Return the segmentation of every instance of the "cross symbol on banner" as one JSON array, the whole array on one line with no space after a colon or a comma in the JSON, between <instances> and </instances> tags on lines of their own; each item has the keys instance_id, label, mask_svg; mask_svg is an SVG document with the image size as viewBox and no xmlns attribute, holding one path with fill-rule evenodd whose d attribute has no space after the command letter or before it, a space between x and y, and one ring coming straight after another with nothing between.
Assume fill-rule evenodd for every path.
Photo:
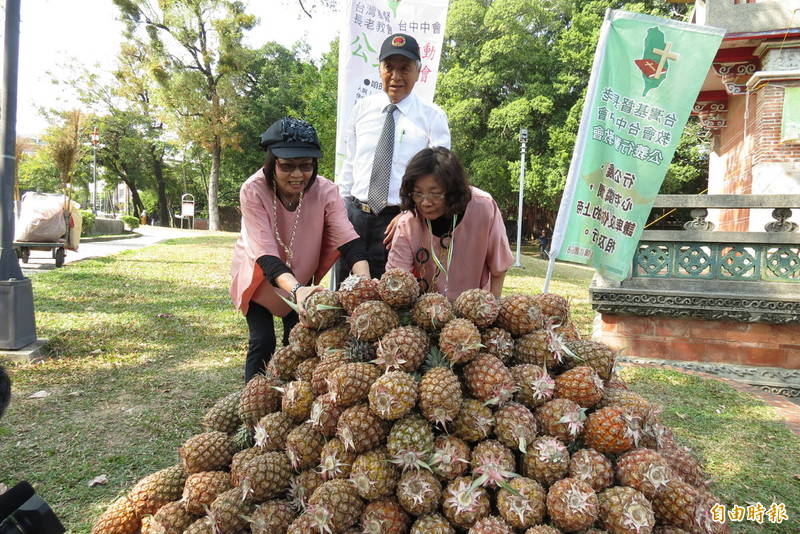
<instances>
[{"instance_id":1,"label":"cross symbol on banner","mask_svg":"<svg viewBox=\"0 0 800 534\"><path fill-rule=\"evenodd\" d=\"M655 79L659 79L663 74L665 69L664 69L667 59L678 60L679 58L679 54L671 52L672 43L666 43L665 48L663 49L654 48L653 53L660 56L660 60L656 70L653 76Z\"/></svg>"}]
</instances>

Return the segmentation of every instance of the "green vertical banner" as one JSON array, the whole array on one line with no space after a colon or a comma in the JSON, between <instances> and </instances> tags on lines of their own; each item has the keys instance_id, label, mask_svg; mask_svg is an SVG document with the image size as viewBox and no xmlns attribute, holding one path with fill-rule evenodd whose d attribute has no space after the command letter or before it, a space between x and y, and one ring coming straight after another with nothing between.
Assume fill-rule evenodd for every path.
<instances>
[{"instance_id":1,"label":"green vertical banner","mask_svg":"<svg viewBox=\"0 0 800 534\"><path fill-rule=\"evenodd\" d=\"M621 281L629 275L633 257L644 226L700 89L725 32L721 29L695 25L641 14L610 10L606 14L601 31L572 160L553 235L551 258L592 265L600 275L607 279Z\"/></svg>"}]
</instances>

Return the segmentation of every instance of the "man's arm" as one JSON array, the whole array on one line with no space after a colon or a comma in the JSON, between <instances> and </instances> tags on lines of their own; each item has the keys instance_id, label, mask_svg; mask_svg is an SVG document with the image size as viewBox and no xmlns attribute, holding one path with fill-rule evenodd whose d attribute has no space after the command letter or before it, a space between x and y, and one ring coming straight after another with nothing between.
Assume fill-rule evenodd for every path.
<instances>
[{"instance_id":1,"label":"man's arm","mask_svg":"<svg viewBox=\"0 0 800 534\"><path fill-rule=\"evenodd\" d=\"M443 110L438 110L438 112L435 116L431 125L430 138L429 142L431 147L440 146L450 149L451 145L451 136L447 117Z\"/></svg>"},{"instance_id":2,"label":"man's arm","mask_svg":"<svg viewBox=\"0 0 800 534\"><path fill-rule=\"evenodd\" d=\"M345 157L340 174L336 176L336 185L338 186L340 196L344 198L351 196L351 192L354 181L353 172L353 168L356 150L355 121L359 106L354 111L346 131L344 143Z\"/></svg>"}]
</instances>

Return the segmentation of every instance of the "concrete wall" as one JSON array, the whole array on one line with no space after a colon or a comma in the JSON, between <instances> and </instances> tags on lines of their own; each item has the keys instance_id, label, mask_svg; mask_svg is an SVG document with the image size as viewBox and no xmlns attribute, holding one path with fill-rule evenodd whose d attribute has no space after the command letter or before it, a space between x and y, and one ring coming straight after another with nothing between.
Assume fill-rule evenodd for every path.
<instances>
[{"instance_id":1,"label":"concrete wall","mask_svg":"<svg viewBox=\"0 0 800 534\"><path fill-rule=\"evenodd\" d=\"M92 231L92 235L98 235L121 234L124 232L124 224L120 219L96 218L94 224Z\"/></svg>"}]
</instances>

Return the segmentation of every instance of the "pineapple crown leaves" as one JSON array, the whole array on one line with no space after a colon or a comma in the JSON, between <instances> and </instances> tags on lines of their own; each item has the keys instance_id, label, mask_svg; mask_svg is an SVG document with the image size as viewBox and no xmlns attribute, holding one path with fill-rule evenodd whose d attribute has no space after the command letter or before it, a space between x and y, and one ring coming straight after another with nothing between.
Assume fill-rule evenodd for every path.
<instances>
[{"instance_id":1,"label":"pineapple crown leaves","mask_svg":"<svg viewBox=\"0 0 800 534\"><path fill-rule=\"evenodd\" d=\"M448 360L437 346L433 345L428 352L423 367L423 371L426 372L437 367L444 367L452 370L454 364L449 359Z\"/></svg>"},{"instance_id":2,"label":"pineapple crown leaves","mask_svg":"<svg viewBox=\"0 0 800 534\"><path fill-rule=\"evenodd\" d=\"M558 421L558 423L567 425L568 433L575 438L580 433L587 418L586 415L586 408L581 407L573 410L568 410Z\"/></svg>"},{"instance_id":3,"label":"pineapple crown leaves","mask_svg":"<svg viewBox=\"0 0 800 534\"><path fill-rule=\"evenodd\" d=\"M306 510L306 514L312 517L312 520L318 530L322 534L333 534L332 525L333 514L326 507L319 505L311 505Z\"/></svg>"},{"instance_id":4,"label":"pineapple crown leaves","mask_svg":"<svg viewBox=\"0 0 800 534\"><path fill-rule=\"evenodd\" d=\"M534 509L529 499L518 493L518 495L508 500L509 512L517 517L520 523L525 523L527 515L534 512Z\"/></svg>"},{"instance_id":5,"label":"pineapple crown leaves","mask_svg":"<svg viewBox=\"0 0 800 534\"><path fill-rule=\"evenodd\" d=\"M455 509L457 514L464 513L468 513L475 510L480 505L480 495L482 490L478 490L479 485L475 485L474 482L467 480L459 480L456 486L447 491L452 494L445 501Z\"/></svg>"},{"instance_id":6,"label":"pineapple crown leaves","mask_svg":"<svg viewBox=\"0 0 800 534\"><path fill-rule=\"evenodd\" d=\"M423 460L427 455L423 452L408 450L404 450L395 454L393 458L388 461L391 463L400 466L403 472L409 469L418 469L422 468L427 470L432 473L431 461L430 457L427 462Z\"/></svg>"},{"instance_id":7,"label":"pineapple crown leaves","mask_svg":"<svg viewBox=\"0 0 800 534\"><path fill-rule=\"evenodd\" d=\"M363 275L351 274L341 283L340 287L340 291L348 292L354 290L357 284L363 280L367 280L367 277Z\"/></svg>"},{"instance_id":8,"label":"pineapple crown leaves","mask_svg":"<svg viewBox=\"0 0 800 534\"><path fill-rule=\"evenodd\" d=\"M422 504L428 494L435 494L435 491L430 481L422 478L417 474L414 474L404 480L400 481L399 486L405 487L407 494L411 496L413 502L417 505Z\"/></svg>"},{"instance_id":9,"label":"pineapple crown leaves","mask_svg":"<svg viewBox=\"0 0 800 534\"><path fill-rule=\"evenodd\" d=\"M534 397L538 400L546 400L552 398L555 387L555 383L553 378L549 374L545 368L543 368L541 376L531 383Z\"/></svg>"},{"instance_id":10,"label":"pineapple crown leaves","mask_svg":"<svg viewBox=\"0 0 800 534\"><path fill-rule=\"evenodd\" d=\"M498 458L490 458L480 465L473 467L473 473L480 475L473 482L473 486L500 486L518 497L519 493L508 485L507 480L521 476L514 472L502 468L502 460Z\"/></svg>"},{"instance_id":11,"label":"pineapple crown leaves","mask_svg":"<svg viewBox=\"0 0 800 534\"><path fill-rule=\"evenodd\" d=\"M279 293L278 292L278 296L295 312L299 314L300 313L300 309L298 305L290 300L284 297Z\"/></svg>"},{"instance_id":12,"label":"pineapple crown leaves","mask_svg":"<svg viewBox=\"0 0 800 534\"><path fill-rule=\"evenodd\" d=\"M573 481L562 494L562 500L569 509L574 512L586 512L591 506L591 497L595 495L593 491L590 492L584 491L579 487Z\"/></svg>"},{"instance_id":13,"label":"pineapple crown leaves","mask_svg":"<svg viewBox=\"0 0 800 534\"><path fill-rule=\"evenodd\" d=\"M569 454L564 444L560 442L556 437L548 436L541 439L536 443L535 447L538 453L538 459L543 462L565 462L565 456L569 459Z\"/></svg>"}]
</instances>

